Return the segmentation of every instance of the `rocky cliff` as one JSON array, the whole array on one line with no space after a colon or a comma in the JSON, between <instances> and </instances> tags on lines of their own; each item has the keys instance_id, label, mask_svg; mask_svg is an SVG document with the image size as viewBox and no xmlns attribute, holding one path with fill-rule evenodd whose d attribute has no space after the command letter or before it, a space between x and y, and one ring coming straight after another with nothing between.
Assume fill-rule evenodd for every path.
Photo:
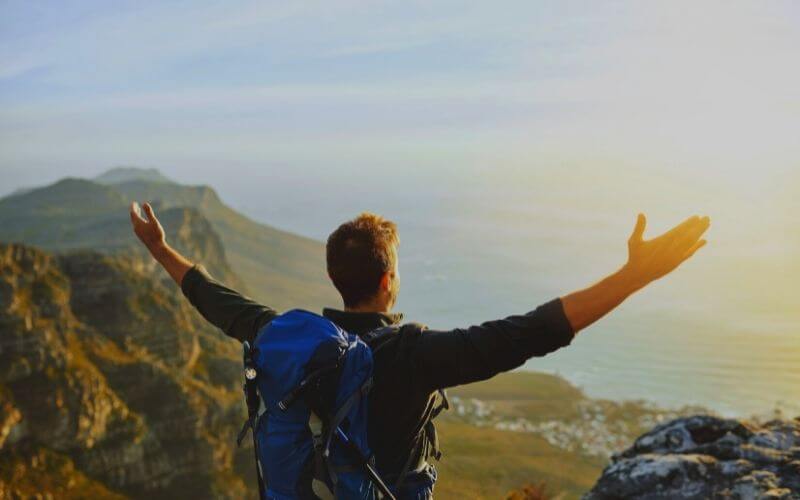
<instances>
[{"instance_id":1,"label":"rocky cliff","mask_svg":"<svg viewBox=\"0 0 800 500\"><path fill-rule=\"evenodd\" d=\"M86 251L55 256L25 245L0 243L0 498L50 493L54 498L113 498L124 496L163 498L242 498L250 482L252 450L237 450L233 439L244 417L238 384L240 366L238 345L208 325L194 312L173 284L155 270L149 260L133 254L111 255ZM201 246L214 243L194 241Z\"/></svg>"},{"instance_id":2,"label":"rocky cliff","mask_svg":"<svg viewBox=\"0 0 800 500\"><path fill-rule=\"evenodd\" d=\"M253 484L254 468L252 450L235 448L235 436L244 418L240 385L241 347L212 328L192 309L164 271L159 268L133 236L126 211L130 200L149 200L154 204L172 245L227 284L265 299L274 307L298 306L315 307L336 303L324 273L323 244L252 222L223 203L210 187L178 185L154 171L130 168L114 170L94 180L67 178L48 186L31 189L0 199L0 499L41 495L56 498L242 498Z\"/></svg>"},{"instance_id":3,"label":"rocky cliff","mask_svg":"<svg viewBox=\"0 0 800 500\"><path fill-rule=\"evenodd\" d=\"M583 499L590 500L629 498L642 499L768 499L800 499L800 418L792 420L775 420L763 424L706 416L695 416L674 420L656 427L636 440L633 446L614 457L592 490Z\"/></svg>"}]
</instances>

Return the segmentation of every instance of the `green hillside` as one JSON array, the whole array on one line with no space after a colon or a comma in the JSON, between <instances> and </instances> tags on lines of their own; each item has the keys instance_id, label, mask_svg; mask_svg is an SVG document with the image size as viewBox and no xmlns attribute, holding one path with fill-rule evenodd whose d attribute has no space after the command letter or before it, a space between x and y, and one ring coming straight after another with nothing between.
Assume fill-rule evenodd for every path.
<instances>
[{"instance_id":1,"label":"green hillside","mask_svg":"<svg viewBox=\"0 0 800 500\"><path fill-rule=\"evenodd\" d=\"M129 228L127 209L131 200L150 201L161 215L167 209L186 208L195 210L200 218L206 218L214 234L223 242L225 256L235 274L244 280L248 292L257 299L279 309L298 307L317 309L327 305L337 305L339 300L325 273L324 244L255 222L225 205L210 187L181 185L170 181L154 170L114 169L95 180L68 178L46 187L34 189L0 199L0 241L26 243L53 251L64 251L89 248L105 252L125 251L140 248ZM172 242L178 235L168 227L168 236Z\"/></svg>"},{"instance_id":2,"label":"green hillside","mask_svg":"<svg viewBox=\"0 0 800 500\"><path fill-rule=\"evenodd\" d=\"M530 483L536 484L543 482L551 495L564 495L560 498L577 498L590 489L602 471L604 461L560 450L535 434L510 432L476 426L461 422L447 421L437 425L441 436L444 455L437 467L440 478L436 486L436 499L501 499L509 492Z\"/></svg>"},{"instance_id":3,"label":"green hillside","mask_svg":"<svg viewBox=\"0 0 800 500\"><path fill-rule=\"evenodd\" d=\"M335 290L329 282L325 268L324 245L319 242L260 224L248 218L224 204L213 189L206 186L193 187L145 181L131 181L113 186L128 199L139 199L154 200L164 206L182 205L195 207L207 217L224 242L228 257L234 271L243 278L256 298L281 309L299 306L317 310L324 306L338 305L340 300Z\"/></svg>"}]
</instances>

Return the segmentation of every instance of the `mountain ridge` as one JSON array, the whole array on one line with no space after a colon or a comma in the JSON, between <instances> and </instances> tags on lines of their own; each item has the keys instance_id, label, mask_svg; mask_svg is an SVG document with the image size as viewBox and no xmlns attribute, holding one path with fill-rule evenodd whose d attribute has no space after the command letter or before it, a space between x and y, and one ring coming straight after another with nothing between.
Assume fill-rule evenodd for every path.
<instances>
[{"instance_id":1,"label":"mountain ridge","mask_svg":"<svg viewBox=\"0 0 800 500\"><path fill-rule=\"evenodd\" d=\"M316 310L339 303L339 298L326 276L324 262L324 245L320 242L256 222L231 208L222 201L213 188L204 185L194 186L137 178L135 172L113 184L101 184L92 180L68 177L49 185L0 199L0 241L12 241L34 245L50 251L67 251L79 248L93 248L104 252L141 251L129 227L127 208L131 201L151 201L161 218L165 210L181 208L194 209L200 218L204 218L221 242L232 272L239 276L246 286L246 290L258 300L278 309L301 307ZM175 235L168 227L167 240L173 242Z\"/></svg>"},{"instance_id":2,"label":"mountain ridge","mask_svg":"<svg viewBox=\"0 0 800 500\"><path fill-rule=\"evenodd\" d=\"M157 182L174 183L173 180L165 176L156 168L147 168L132 166L118 166L110 169L92 178L93 181L103 184L115 184L131 180L147 180Z\"/></svg>"}]
</instances>

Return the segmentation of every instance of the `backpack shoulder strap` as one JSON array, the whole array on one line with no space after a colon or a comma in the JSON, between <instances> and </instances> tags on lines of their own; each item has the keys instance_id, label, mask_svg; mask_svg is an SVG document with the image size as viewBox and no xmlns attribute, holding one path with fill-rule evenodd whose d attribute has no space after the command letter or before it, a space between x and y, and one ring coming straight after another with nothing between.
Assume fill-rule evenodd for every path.
<instances>
[{"instance_id":1,"label":"backpack shoulder strap","mask_svg":"<svg viewBox=\"0 0 800 500\"><path fill-rule=\"evenodd\" d=\"M439 405L434 408L424 428L425 435L429 442L430 448L430 456L433 456L437 461L441 460L442 454L439 444L438 435L433 421L441 412L450 408L450 404L445 389L438 389L438 395L440 400Z\"/></svg>"},{"instance_id":2,"label":"backpack shoulder strap","mask_svg":"<svg viewBox=\"0 0 800 500\"><path fill-rule=\"evenodd\" d=\"M361 336L362 340L369 346L372 351L373 355L378 352L388 344L393 335L399 332L401 327L397 325L391 325L389 326L381 327L371 331Z\"/></svg>"},{"instance_id":3,"label":"backpack shoulder strap","mask_svg":"<svg viewBox=\"0 0 800 500\"><path fill-rule=\"evenodd\" d=\"M428 452L426 456L421 457L423 461L427 461L428 457L432 457L439 461L442 456L439 445L438 437L433 420L443 411L449 409L449 400L444 389L437 390L437 399L439 399L439 404L433 407L426 420L415 438L412 452L397 477L395 484L395 488L399 491L402 485L414 466L414 460L420 458L418 453L421 453L426 440L428 444Z\"/></svg>"},{"instance_id":4,"label":"backpack shoulder strap","mask_svg":"<svg viewBox=\"0 0 800 500\"><path fill-rule=\"evenodd\" d=\"M427 325L421 323L415 322L410 322L402 325L400 328L405 329L415 330L419 332L421 332L428 329Z\"/></svg>"},{"instance_id":5,"label":"backpack shoulder strap","mask_svg":"<svg viewBox=\"0 0 800 500\"><path fill-rule=\"evenodd\" d=\"M385 341L392 337L391 336L401 332L411 331L420 332L424 331L428 327L420 323L411 322L400 325L391 325L380 327L367 333L362 335L361 337L374 352L385 345Z\"/></svg>"},{"instance_id":6,"label":"backpack shoulder strap","mask_svg":"<svg viewBox=\"0 0 800 500\"><path fill-rule=\"evenodd\" d=\"M374 344L379 343L380 339L384 339L388 335L394 334L399 331L402 327L399 325L390 325L386 326L380 327L366 333L361 336L362 340L367 343L372 348Z\"/></svg>"},{"instance_id":7,"label":"backpack shoulder strap","mask_svg":"<svg viewBox=\"0 0 800 500\"><path fill-rule=\"evenodd\" d=\"M449 402L445 389L438 389L436 398L438 401L428 415L415 439L408 459L394 481L394 490L399 491L405 480L415 465L415 460L420 458L420 448L426 445L424 441L428 441L428 456L434 457L437 461L441 458L442 454L439 448L439 441L433 421L441 412L449 408ZM411 322L401 325L391 325L371 331L361 337L372 350L374 354L391 344L390 340L402 331L413 335L422 333L428 328L425 324Z\"/></svg>"}]
</instances>

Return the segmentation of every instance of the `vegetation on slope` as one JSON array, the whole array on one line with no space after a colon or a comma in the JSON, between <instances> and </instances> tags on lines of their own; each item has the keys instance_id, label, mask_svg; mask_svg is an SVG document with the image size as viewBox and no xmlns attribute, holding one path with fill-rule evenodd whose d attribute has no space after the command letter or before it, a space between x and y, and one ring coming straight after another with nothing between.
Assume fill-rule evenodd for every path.
<instances>
[{"instance_id":1,"label":"vegetation on slope","mask_svg":"<svg viewBox=\"0 0 800 500\"><path fill-rule=\"evenodd\" d=\"M451 409L437 421L444 456L438 467L441 475L437 490L441 498L501 498L511 490L519 490L526 484L545 484L548 494L560 498L577 498L594 484L611 454L625 448L639 435L657 423L677 416L700 411L693 407L668 412L641 401L615 402L590 398L561 377L540 373L518 371L499 375L486 381L450 389Z\"/></svg>"},{"instance_id":2,"label":"vegetation on slope","mask_svg":"<svg viewBox=\"0 0 800 500\"><path fill-rule=\"evenodd\" d=\"M436 486L436 497L444 499L453 498L500 499L509 491L531 482L544 482L550 491L564 494L566 498L577 498L590 488L602 470L603 461L558 449L539 436L529 433L517 433L476 426L465 422L448 421L437 424L441 437L444 456L437 466L441 478Z\"/></svg>"},{"instance_id":3,"label":"vegetation on slope","mask_svg":"<svg viewBox=\"0 0 800 500\"><path fill-rule=\"evenodd\" d=\"M112 171L100 177L98 182L84 179L67 178L49 186L30 190L0 199L0 241L28 243L54 252L87 248L102 252L141 251L129 228L127 209L131 200L151 201L165 220L170 221L169 215L181 220L181 213L193 212L195 221L205 220L214 233L224 244L224 253L234 273L218 277L223 279L235 275L243 278L249 292L257 299L279 309L302 307L317 310L324 306L337 305L339 300L325 273L324 247L322 243L257 223L227 206L210 187L180 185L147 170L128 169L122 172ZM166 226L171 238L179 231L176 227Z\"/></svg>"}]
</instances>

